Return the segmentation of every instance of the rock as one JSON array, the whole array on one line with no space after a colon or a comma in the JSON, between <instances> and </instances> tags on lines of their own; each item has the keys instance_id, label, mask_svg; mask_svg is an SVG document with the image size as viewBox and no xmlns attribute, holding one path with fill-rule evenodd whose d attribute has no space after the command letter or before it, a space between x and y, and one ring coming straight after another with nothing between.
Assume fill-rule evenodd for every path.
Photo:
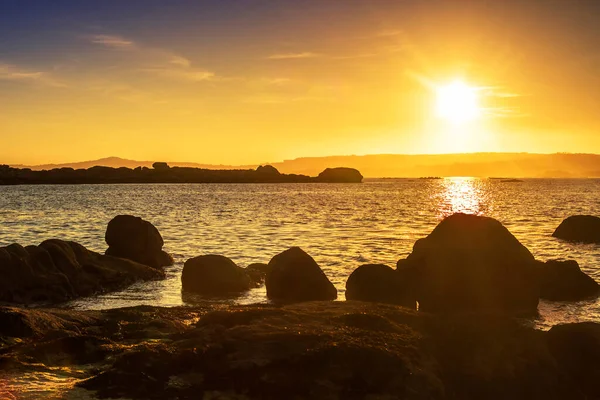
<instances>
[{"instance_id":1,"label":"rock","mask_svg":"<svg viewBox=\"0 0 600 400\"><path fill-rule=\"evenodd\" d=\"M269 264L259 263L254 263L249 265L245 269L246 273L250 278L253 283L257 286L260 286L260 284L264 283L267 274L270 269Z\"/></svg>"},{"instance_id":2,"label":"rock","mask_svg":"<svg viewBox=\"0 0 600 400\"><path fill-rule=\"evenodd\" d=\"M165 162L157 162L153 163L153 168L156 170L169 170L170 168L170 166Z\"/></svg>"},{"instance_id":3,"label":"rock","mask_svg":"<svg viewBox=\"0 0 600 400\"><path fill-rule=\"evenodd\" d=\"M233 261L226 257L218 255L203 255L186 261L182 273L182 286L183 290L206 295L224 295L242 292L250 289L251 281L244 269L237 266Z\"/></svg>"},{"instance_id":4,"label":"rock","mask_svg":"<svg viewBox=\"0 0 600 400\"><path fill-rule=\"evenodd\" d=\"M23 304L63 302L81 296L91 295L95 293L121 289L139 280L154 280L163 278L165 273L128 260L103 255L90 251L77 243L58 240L48 240L37 246L29 246L24 248L17 243L0 249L0 301Z\"/></svg>"},{"instance_id":5,"label":"rock","mask_svg":"<svg viewBox=\"0 0 600 400\"><path fill-rule=\"evenodd\" d=\"M580 400L596 398L591 387L571 376L576 370L566 369L568 363L559 361L550 351L547 342L548 333L528 328L515 319L497 315L475 318L471 316L434 316L391 305L350 301L346 302L310 302L281 306L261 305L239 306L203 315L195 326L162 342L142 342L135 346L127 346L122 352L103 363L89 378L77 384L95 392L101 398L166 399L342 399L400 399L423 400L461 399L466 400L499 399L569 399ZM596 369L597 365L575 363L575 367Z\"/></svg>"},{"instance_id":6,"label":"rock","mask_svg":"<svg viewBox=\"0 0 600 400\"><path fill-rule=\"evenodd\" d=\"M349 183L361 183L363 178L359 171L353 168L339 167L335 168L327 168L317 176L316 180L320 182Z\"/></svg>"},{"instance_id":7,"label":"rock","mask_svg":"<svg viewBox=\"0 0 600 400\"><path fill-rule=\"evenodd\" d=\"M346 283L346 299L364 301L403 305L412 308L416 307L416 301L406 283L402 281L400 276L391 268L385 265L377 264L370 264L366 265L362 265L352 272Z\"/></svg>"},{"instance_id":8,"label":"rock","mask_svg":"<svg viewBox=\"0 0 600 400\"><path fill-rule=\"evenodd\" d=\"M564 220L555 231L552 236L564 240L572 242L591 243L600 244L600 217L585 215L574 215L576 216L571 216Z\"/></svg>"},{"instance_id":9,"label":"rock","mask_svg":"<svg viewBox=\"0 0 600 400\"><path fill-rule=\"evenodd\" d=\"M263 166L258 166L256 170L257 174L263 175L267 175L278 176L282 174L274 167L270 165L265 165Z\"/></svg>"},{"instance_id":10,"label":"rock","mask_svg":"<svg viewBox=\"0 0 600 400\"><path fill-rule=\"evenodd\" d=\"M137 217L129 215L119 215L111 220L108 225L106 230L105 239L109 247L106 251L106 255L128 259L155 268L171 265L173 264L173 260L171 256L162 251L163 243L163 239L158 230L149 222Z\"/></svg>"},{"instance_id":11,"label":"rock","mask_svg":"<svg viewBox=\"0 0 600 400\"><path fill-rule=\"evenodd\" d=\"M600 287L596 281L581 270L577 262L573 260L563 261L551 260L540 265L540 297L545 299L557 301L576 301L591 297L596 296L600 293Z\"/></svg>"},{"instance_id":12,"label":"rock","mask_svg":"<svg viewBox=\"0 0 600 400\"><path fill-rule=\"evenodd\" d=\"M566 370L567 374L574 380L575 386L579 388L575 393L580 391L586 395L586 399L600 399L600 324L589 322L584 322L580 323L575 323L553 326L547 334L547 341L551 353L555 358L562 369Z\"/></svg>"},{"instance_id":13,"label":"rock","mask_svg":"<svg viewBox=\"0 0 600 400\"><path fill-rule=\"evenodd\" d=\"M414 289L420 310L432 312L494 311L517 313L536 313L539 296L538 265L533 256L501 223L492 218L458 213L445 218L427 237L417 241L407 259L399 262L398 272Z\"/></svg>"},{"instance_id":14,"label":"rock","mask_svg":"<svg viewBox=\"0 0 600 400\"><path fill-rule=\"evenodd\" d=\"M338 292L312 257L296 246L289 249L273 257L269 263L270 270L266 277L266 282L267 297L271 299L287 302L298 302L316 300L335 300Z\"/></svg>"}]
</instances>

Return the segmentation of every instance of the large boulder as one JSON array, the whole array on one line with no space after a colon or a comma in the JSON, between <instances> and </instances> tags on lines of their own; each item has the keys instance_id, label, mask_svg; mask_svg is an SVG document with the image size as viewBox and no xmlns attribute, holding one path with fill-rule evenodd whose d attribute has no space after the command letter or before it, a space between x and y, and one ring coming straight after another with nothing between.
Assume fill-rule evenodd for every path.
<instances>
[{"instance_id":1,"label":"large boulder","mask_svg":"<svg viewBox=\"0 0 600 400\"><path fill-rule=\"evenodd\" d=\"M312 257L298 247L293 247L273 257L269 263L270 270L267 275L265 281L268 298L275 300L287 302L298 302L316 300L335 300L337 297L337 290L324 273Z\"/></svg>"},{"instance_id":2,"label":"large boulder","mask_svg":"<svg viewBox=\"0 0 600 400\"><path fill-rule=\"evenodd\" d=\"M555 231L552 236L564 240L572 242L591 243L600 244L600 217L585 215L575 215L567 218L561 223Z\"/></svg>"},{"instance_id":3,"label":"large boulder","mask_svg":"<svg viewBox=\"0 0 600 400\"><path fill-rule=\"evenodd\" d=\"M316 180L320 182L339 183L358 183L362 182L363 177L359 171L353 168L339 167L335 168L327 168L322 172L318 176Z\"/></svg>"},{"instance_id":4,"label":"large boulder","mask_svg":"<svg viewBox=\"0 0 600 400\"><path fill-rule=\"evenodd\" d=\"M88 250L77 243L58 240L48 240L37 246L29 246L25 247L15 244L0 249L0 301L23 304L63 302L81 296L91 295L96 293L121 289L139 280L155 280L164 278L163 272L132 261L99 254Z\"/></svg>"},{"instance_id":5,"label":"large boulder","mask_svg":"<svg viewBox=\"0 0 600 400\"><path fill-rule=\"evenodd\" d=\"M559 301L575 301L580 300L594 296L598 296L600 292L600 287L596 281L581 270L577 262L573 260L564 261L550 260L540 266L540 297L545 299Z\"/></svg>"},{"instance_id":6,"label":"large boulder","mask_svg":"<svg viewBox=\"0 0 600 400\"><path fill-rule=\"evenodd\" d=\"M242 292L250 289L251 281L244 269L236 265L233 261L226 257L219 255L204 255L190 259L185 262L182 274L182 286L183 290L205 295L218 296Z\"/></svg>"},{"instance_id":7,"label":"large boulder","mask_svg":"<svg viewBox=\"0 0 600 400\"><path fill-rule=\"evenodd\" d=\"M105 240L109 247L106 251L106 255L128 259L155 268L172 265L173 261L172 257L162 250L164 242L157 228L149 222L137 217L129 215L119 215L111 220L108 225L105 236Z\"/></svg>"},{"instance_id":8,"label":"large boulder","mask_svg":"<svg viewBox=\"0 0 600 400\"><path fill-rule=\"evenodd\" d=\"M390 267L380 264L367 264L359 267L350 275L346 283L346 300L353 300L396 304L415 308L416 301L405 281L402 280L400 275Z\"/></svg>"},{"instance_id":9,"label":"large boulder","mask_svg":"<svg viewBox=\"0 0 600 400\"><path fill-rule=\"evenodd\" d=\"M446 218L425 238L418 240L408 258L398 263L398 273L413 286L420 310L434 312L491 311L522 313L536 313L539 297L538 265L533 256L501 223L493 218L457 213Z\"/></svg>"}]
</instances>

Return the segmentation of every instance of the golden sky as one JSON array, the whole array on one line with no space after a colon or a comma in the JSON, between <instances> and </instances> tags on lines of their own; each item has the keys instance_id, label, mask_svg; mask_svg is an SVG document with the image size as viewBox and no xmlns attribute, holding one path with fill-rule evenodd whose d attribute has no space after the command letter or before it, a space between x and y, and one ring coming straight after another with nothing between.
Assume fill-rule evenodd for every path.
<instances>
[{"instance_id":1,"label":"golden sky","mask_svg":"<svg viewBox=\"0 0 600 400\"><path fill-rule=\"evenodd\" d=\"M130 159L184 161L218 164L251 164L307 156L389 153L504 152L600 152L599 28L600 4L592 1L378 1L170 1L51 2L23 0L0 3L0 163L42 164L118 156ZM436 115L436 98L439 88L458 80L475 90L480 108L478 118L458 125Z\"/></svg>"}]
</instances>

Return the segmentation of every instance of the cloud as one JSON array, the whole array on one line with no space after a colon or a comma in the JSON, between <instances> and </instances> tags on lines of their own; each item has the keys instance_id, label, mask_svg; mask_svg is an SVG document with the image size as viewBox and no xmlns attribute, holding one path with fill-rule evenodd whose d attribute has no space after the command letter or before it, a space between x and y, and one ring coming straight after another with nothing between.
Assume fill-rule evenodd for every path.
<instances>
[{"instance_id":1,"label":"cloud","mask_svg":"<svg viewBox=\"0 0 600 400\"><path fill-rule=\"evenodd\" d=\"M121 49L134 48L135 44L133 41L125 39L119 36L111 35L93 35L90 39L92 43L102 45L108 47Z\"/></svg>"},{"instance_id":2,"label":"cloud","mask_svg":"<svg viewBox=\"0 0 600 400\"><path fill-rule=\"evenodd\" d=\"M191 65L191 61L188 59L187 58L175 55L173 55L170 60L170 63L180 66L185 67L190 67Z\"/></svg>"},{"instance_id":3,"label":"cloud","mask_svg":"<svg viewBox=\"0 0 600 400\"><path fill-rule=\"evenodd\" d=\"M316 53L310 52L303 52L299 53L295 53L277 54L271 55L267 57L267 59L274 60L296 59L300 59L313 58L320 57L320 55Z\"/></svg>"},{"instance_id":4,"label":"cloud","mask_svg":"<svg viewBox=\"0 0 600 400\"><path fill-rule=\"evenodd\" d=\"M187 81L194 82L200 82L205 81L216 80L217 77L215 73L208 71L200 69L192 68L180 68L158 67L151 68L142 68L141 71L154 74L160 76L168 78Z\"/></svg>"},{"instance_id":5,"label":"cloud","mask_svg":"<svg viewBox=\"0 0 600 400\"><path fill-rule=\"evenodd\" d=\"M32 71L10 64L0 62L0 80L11 81L15 81L27 83L38 83L55 87L65 87L66 85L54 79L49 73L40 71Z\"/></svg>"},{"instance_id":6,"label":"cloud","mask_svg":"<svg viewBox=\"0 0 600 400\"><path fill-rule=\"evenodd\" d=\"M392 37L402 35L404 32L400 30L383 30L374 34L373 37Z\"/></svg>"}]
</instances>

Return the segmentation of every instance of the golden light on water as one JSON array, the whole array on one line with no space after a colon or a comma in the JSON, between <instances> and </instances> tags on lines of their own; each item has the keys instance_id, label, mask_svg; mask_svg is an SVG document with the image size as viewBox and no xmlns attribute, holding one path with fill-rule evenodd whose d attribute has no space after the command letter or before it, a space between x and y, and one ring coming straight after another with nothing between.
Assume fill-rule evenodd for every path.
<instances>
[{"instance_id":1,"label":"golden light on water","mask_svg":"<svg viewBox=\"0 0 600 400\"><path fill-rule=\"evenodd\" d=\"M487 213L490 207L490 203L487 195L482 186L484 184L482 180L478 178L468 177L456 177L452 178L446 178L441 181L442 188L439 194L438 211L440 217L445 217L458 212L470 214L481 215Z\"/></svg>"}]
</instances>

